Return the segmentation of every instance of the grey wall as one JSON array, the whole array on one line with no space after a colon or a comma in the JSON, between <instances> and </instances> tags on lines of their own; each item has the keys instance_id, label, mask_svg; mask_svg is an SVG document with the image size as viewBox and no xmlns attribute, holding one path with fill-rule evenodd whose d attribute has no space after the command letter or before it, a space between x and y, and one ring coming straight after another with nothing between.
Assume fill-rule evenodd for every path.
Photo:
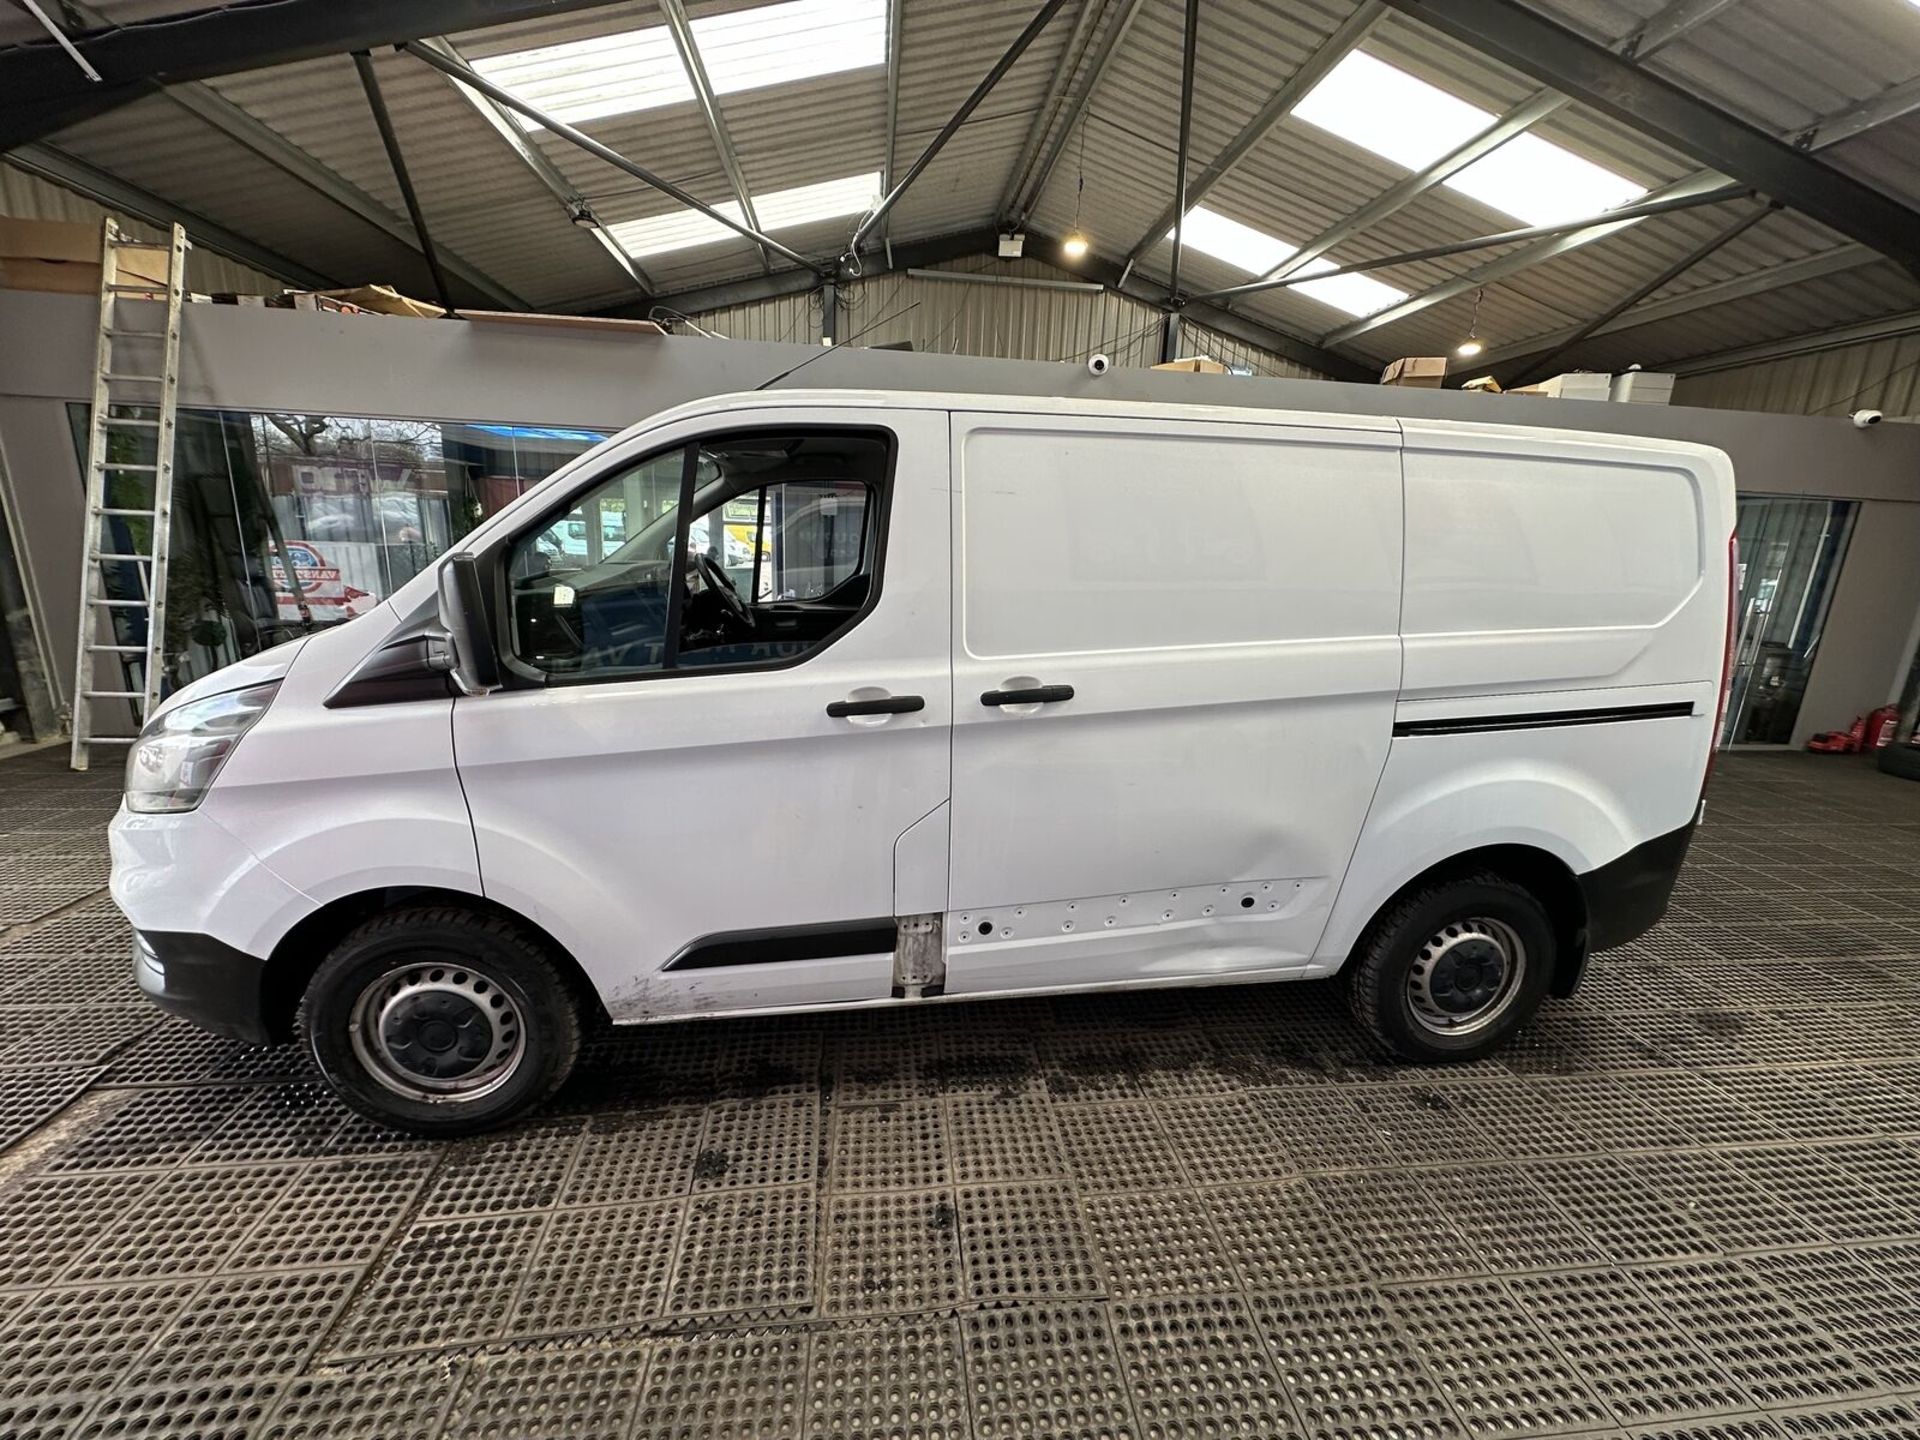
<instances>
[{"instance_id":1,"label":"grey wall","mask_svg":"<svg viewBox=\"0 0 1920 1440\"><path fill-rule=\"evenodd\" d=\"M1855 713L1893 697L1920 598L1920 426L1885 425L1863 433L1841 418L1497 397L1302 380L1186 375L1116 369L1097 381L1080 365L679 337L651 337L196 305L184 314L182 404L384 417L621 427L671 404L756 385L801 360L812 361L791 384L1139 399L1441 418L1475 418L1701 441L1731 454L1743 491L1856 499L1863 505L1795 737L1847 724ZM79 475L62 403L87 397L95 306L87 298L0 291L0 441L6 448L23 535L51 633L62 646L73 632L82 500ZM70 655L55 654L56 669L70 669Z\"/></svg>"}]
</instances>

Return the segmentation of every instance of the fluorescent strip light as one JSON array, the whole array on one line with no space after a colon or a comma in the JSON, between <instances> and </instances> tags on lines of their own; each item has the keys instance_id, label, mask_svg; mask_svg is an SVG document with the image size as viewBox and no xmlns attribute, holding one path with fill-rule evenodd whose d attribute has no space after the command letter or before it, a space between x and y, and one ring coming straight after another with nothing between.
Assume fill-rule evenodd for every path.
<instances>
[{"instance_id":1,"label":"fluorescent strip light","mask_svg":"<svg viewBox=\"0 0 1920 1440\"><path fill-rule=\"evenodd\" d=\"M1424 167L1491 125L1496 116L1360 50L1344 58L1294 110L1296 116L1360 147L1413 171ZM1645 188L1540 137L1523 133L1448 179L1444 185L1527 224L1546 224L1600 212L1643 196Z\"/></svg>"},{"instance_id":2,"label":"fluorescent strip light","mask_svg":"<svg viewBox=\"0 0 1920 1440\"><path fill-rule=\"evenodd\" d=\"M730 94L886 64L886 0L787 0L778 3L693 20L690 28L716 94ZM694 91L667 26L654 26L618 34L536 48L473 60L474 70L555 119L572 124L694 100ZM538 128L520 116L524 128Z\"/></svg>"},{"instance_id":3,"label":"fluorescent strip light","mask_svg":"<svg viewBox=\"0 0 1920 1440\"><path fill-rule=\"evenodd\" d=\"M754 206L761 230L767 232L867 212L877 197L881 176L878 171L754 196ZM718 221L697 211L682 209L661 215L607 225L606 232L636 259L728 241L746 243L744 238ZM742 211L734 201L717 204L714 209L738 221L743 221Z\"/></svg>"},{"instance_id":4,"label":"fluorescent strip light","mask_svg":"<svg viewBox=\"0 0 1920 1440\"><path fill-rule=\"evenodd\" d=\"M1291 257L1299 247L1198 205L1186 214L1182 235L1183 244L1254 275L1267 275ZM1371 314L1408 297L1407 293L1361 273L1298 284L1290 289L1355 318ZM1303 267L1303 273L1314 274L1338 268L1338 262L1323 256ZM1165 239L1172 242L1171 230Z\"/></svg>"}]
</instances>

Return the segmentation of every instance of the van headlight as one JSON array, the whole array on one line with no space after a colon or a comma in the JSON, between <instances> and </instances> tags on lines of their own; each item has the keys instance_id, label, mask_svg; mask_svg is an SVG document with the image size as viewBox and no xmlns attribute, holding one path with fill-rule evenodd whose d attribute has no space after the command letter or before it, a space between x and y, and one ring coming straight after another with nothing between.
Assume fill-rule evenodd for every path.
<instances>
[{"instance_id":1,"label":"van headlight","mask_svg":"<svg viewBox=\"0 0 1920 1440\"><path fill-rule=\"evenodd\" d=\"M278 688L278 681L212 696L170 709L148 723L131 751L126 768L126 805L135 813L174 813L196 809L238 741L263 716Z\"/></svg>"}]
</instances>

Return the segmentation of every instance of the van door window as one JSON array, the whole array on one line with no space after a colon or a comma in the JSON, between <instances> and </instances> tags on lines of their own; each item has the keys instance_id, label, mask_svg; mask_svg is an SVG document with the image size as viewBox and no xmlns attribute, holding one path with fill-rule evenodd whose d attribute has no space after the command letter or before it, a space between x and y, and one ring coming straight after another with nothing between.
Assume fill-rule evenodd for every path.
<instances>
[{"instance_id":1,"label":"van door window","mask_svg":"<svg viewBox=\"0 0 1920 1440\"><path fill-rule=\"evenodd\" d=\"M686 520L680 513L688 450L665 451L606 480L514 543L509 560L512 660L525 678L558 681L627 678L665 670L758 667L793 663L832 640L862 615L877 592L880 528L892 449L885 437L868 432L805 432L709 440L695 446Z\"/></svg>"}]
</instances>

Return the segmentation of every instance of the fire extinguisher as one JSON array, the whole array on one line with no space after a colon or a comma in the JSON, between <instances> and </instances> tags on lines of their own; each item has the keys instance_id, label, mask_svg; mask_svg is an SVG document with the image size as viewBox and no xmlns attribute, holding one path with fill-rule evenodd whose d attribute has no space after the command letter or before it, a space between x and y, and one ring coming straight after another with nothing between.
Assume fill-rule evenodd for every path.
<instances>
[{"instance_id":1,"label":"fire extinguisher","mask_svg":"<svg viewBox=\"0 0 1920 1440\"><path fill-rule=\"evenodd\" d=\"M1892 743L1900 716L1899 705L1887 704L1874 710L1866 718L1865 733L1870 748L1877 750L1884 748Z\"/></svg>"},{"instance_id":2,"label":"fire extinguisher","mask_svg":"<svg viewBox=\"0 0 1920 1440\"><path fill-rule=\"evenodd\" d=\"M1821 732L1814 735L1806 743L1807 750L1818 753L1855 754L1866 748L1869 731L1868 716L1857 716L1846 731Z\"/></svg>"}]
</instances>

